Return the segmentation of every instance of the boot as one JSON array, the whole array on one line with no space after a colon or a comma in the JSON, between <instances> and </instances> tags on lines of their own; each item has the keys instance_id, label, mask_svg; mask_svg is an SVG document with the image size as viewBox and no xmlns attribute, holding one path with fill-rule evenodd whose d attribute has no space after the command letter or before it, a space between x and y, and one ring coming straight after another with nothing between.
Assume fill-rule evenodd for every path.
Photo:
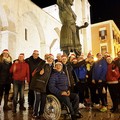
<instances>
[{"instance_id":1,"label":"boot","mask_svg":"<svg viewBox=\"0 0 120 120\"><path fill-rule=\"evenodd\" d=\"M22 101L20 101L20 105L19 109L25 111L26 109L24 106L24 102Z\"/></svg>"},{"instance_id":2,"label":"boot","mask_svg":"<svg viewBox=\"0 0 120 120\"><path fill-rule=\"evenodd\" d=\"M17 104L16 101L13 100L13 107L12 112L15 113L16 113L16 108Z\"/></svg>"},{"instance_id":3,"label":"boot","mask_svg":"<svg viewBox=\"0 0 120 120\"><path fill-rule=\"evenodd\" d=\"M11 110L11 109L8 105L8 95L5 95L4 98L4 103L3 110L6 111Z\"/></svg>"}]
</instances>

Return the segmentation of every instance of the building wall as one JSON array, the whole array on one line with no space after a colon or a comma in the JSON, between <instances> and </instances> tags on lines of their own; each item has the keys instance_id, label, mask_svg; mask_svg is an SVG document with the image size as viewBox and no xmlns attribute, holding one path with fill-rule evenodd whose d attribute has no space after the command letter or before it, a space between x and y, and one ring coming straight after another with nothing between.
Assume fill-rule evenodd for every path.
<instances>
[{"instance_id":1,"label":"building wall","mask_svg":"<svg viewBox=\"0 0 120 120\"><path fill-rule=\"evenodd\" d=\"M106 52L110 53L113 57L115 57L117 52L118 52L118 49L115 51L116 46L119 46L120 44L113 39L113 30L116 34L116 36L120 38L120 32L116 25L115 25L114 21L110 20L108 21L106 21L94 24L91 26L92 43L92 53L95 55L100 52L103 54ZM100 31L104 31L105 29L106 31L105 35L106 34L104 39L101 39L100 34L101 34Z\"/></svg>"},{"instance_id":2,"label":"building wall","mask_svg":"<svg viewBox=\"0 0 120 120\"><path fill-rule=\"evenodd\" d=\"M40 57L42 57L43 58L45 53L55 52L52 54L56 54L59 50L60 53L60 49L59 47L60 41L59 43L61 25L60 21L53 16L46 12L45 11L34 4L29 0L0 0L0 31L1 29L0 36L0 52L1 54L2 50L6 48L9 49L11 56L15 59L18 57L19 53L23 52L25 53L25 57L29 57L32 53L34 49L36 49L40 51ZM81 41L84 43L83 37L84 39L86 35L87 37L88 31L86 34L86 31L84 35L81 35ZM82 15L77 12L78 16L78 20L80 20ZM79 21L79 25L81 25L84 23L83 19L83 17L81 21ZM76 2L77 7L74 9L76 9L76 11L78 6ZM79 9L82 11L83 9L84 8ZM81 34L84 32L80 31ZM76 1L79 2L78 0Z\"/></svg>"},{"instance_id":3,"label":"building wall","mask_svg":"<svg viewBox=\"0 0 120 120\"><path fill-rule=\"evenodd\" d=\"M30 56L32 53L34 49L38 49L40 52L40 56L43 57L45 53L49 53L50 51L50 46L54 39L59 39L59 33L61 25L58 21L38 7L29 0L20 0L22 1L16 0L0 0L0 26L1 30L0 37L0 52L2 52L2 50L6 48L9 49L10 53L14 60L15 59L17 58L19 53L22 52L24 52L26 57ZM25 39L25 30L26 28L27 40L25 40ZM57 28L57 32L56 30Z\"/></svg>"}]
</instances>

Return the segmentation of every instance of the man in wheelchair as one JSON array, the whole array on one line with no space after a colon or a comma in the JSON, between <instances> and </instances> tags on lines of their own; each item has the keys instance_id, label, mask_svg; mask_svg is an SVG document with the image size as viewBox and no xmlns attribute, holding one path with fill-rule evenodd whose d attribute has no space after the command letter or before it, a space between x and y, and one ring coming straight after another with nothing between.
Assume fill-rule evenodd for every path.
<instances>
[{"instance_id":1,"label":"man in wheelchair","mask_svg":"<svg viewBox=\"0 0 120 120\"><path fill-rule=\"evenodd\" d=\"M70 111L71 117L72 120L77 120L77 118L81 118L82 116L79 110L79 98L77 94L75 93L71 93L69 89L69 82L67 77L63 70L62 71L63 66L61 62L56 62L55 66L55 70L52 72L49 82L49 88L50 92L56 96L59 100L61 103L65 103L68 107Z\"/></svg>"}]
</instances>

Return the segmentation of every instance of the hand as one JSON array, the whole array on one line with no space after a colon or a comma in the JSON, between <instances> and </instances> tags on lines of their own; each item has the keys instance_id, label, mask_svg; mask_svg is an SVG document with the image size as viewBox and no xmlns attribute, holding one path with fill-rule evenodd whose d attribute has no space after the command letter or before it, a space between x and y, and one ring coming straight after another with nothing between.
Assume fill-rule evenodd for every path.
<instances>
[{"instance_id":1,"label":"hand","mask_svg":"<svg viewBox=\"0 0 120 120\"><path fill-rule=\"evenodd\" d=\"M43 69L40 71L40 75L43 75L44 73L44 69Z\"/></svg>"},{"instance_id":2,"label":"hand","mask_svg":"<svg viewBox=\"0 0 120 120\"><path fill-rule=\"evenodd\" d=\"M85 61L88 62L89 60L90 59L86 58Z\"/></svg>"},{"instance_id":3,"label":"hand","mask_svg":"<svg viewBox=\"0 0 120 120\"><path fill-rule=\"evenodd\" d=\"M68 93L65 91L64 90L61 94L61 95L66 96L68 96Z\"/></svg>"},{"instance_id":4,"label":"hand","mask_svg":"<svg viewBox=\"0 0 120 120\"><path fill-rule=\"evenodd\" d=\"M16 59L14 63L19 63L18 59L17 61Z\"/></svg>"},{"instance_id":5,"label":"hand","mask_svg":"<svg viewBox=\"0 0 120 120\"><path fill-rule=\"evenodd\" d=\"M70 95L70 91L68 89L67 93L68 97Z\"/></svg>"},{"instance_id":6,"label":"hand","mask_svg":"<svg viewBox=\"0 0 120 120\"><path fill-rule=\"evenodd\" d=\"M92 80L92 83L95 84L95 80Z\"/></svg>"},{"instance_id":7,"label":"hand","mask_svg":"<svg viewBox=\"0 0 120 120\"><path fill-rule=\"evenodd\" d=\"M98 80L98 83L102 83L102 80Z\"/></svg>"},{"instance_id":8,"label":"hand","mask_svg":"<svg viewBox=\"0 0 120 120\"><path fill-rule=\"evenodd\" d=\"M88 22L85 22L84 25L85 26L87 27L89 24Z\"/></svg>"},{"instance_id":9,"label":"hand","mask_svg":"<svg viewBox=\"0 0 120 120\"><path fill-rule=\"evenodd\" d=\"M88 75L86 75L86 78L88 78Z\"/></svg>"}]
</instances>

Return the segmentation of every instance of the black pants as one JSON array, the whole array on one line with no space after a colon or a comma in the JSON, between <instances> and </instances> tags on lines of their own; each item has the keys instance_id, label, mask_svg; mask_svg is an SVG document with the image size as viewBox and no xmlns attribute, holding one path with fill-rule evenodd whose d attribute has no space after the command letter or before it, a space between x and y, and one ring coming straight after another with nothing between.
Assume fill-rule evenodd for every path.
<instances>
[{"instance_id":1,"label":"black pants","mask_svg":"<svg viewBox=\"0 0 120 120\"><path fill-rule=\"evenodd\" d=\"M108 84L108 87L110 94L113 105L113 109L118 109L118 84Z\"/></svg>"},{"instance_id":2,"label":"black pants","mask_svg":"<svg viewBox=\"0 0 120 120\"><path fill-rule=\"evenodd\" d=\"M34 102L33 113L38 116L43 114L44 113L44 109L46 101L46 93L42 93L34 91L35 98Z\"/></svg>"},{"instance_id":3,"label":"black pants","mask_svg":"<svg viewBox=\"0 0 120 120\"><path fill-rule=\"evenodd\" d=\"M11 89L11 84L0 84L0 104L1 106L2 96L3 98L3 93L8 96L9 95L10 87Z\"/></svg>"},{"instance_id":4,"label":"black pants","mask_svg":"<svg viewBox=\"0 0 120 120\"><path fill-rule=\"evenodd\" d=\"M89 87L90 89L90 94L91 102L97 104L101 103L100 102L99 97L99 95L96 90L97 90L96 87L96 85L92 83L91 82Z\"/></svg>"},{"instance_id":5,"label":"black pants","mask_svg":"<svg viewBox=\"0 0 120 120\"><path fill-rule=\"evenodd\" d=\"M6 96L7 94L8 96L11 86L11 84L0 84L0 96L3 96L4 91Z\"/></svg>"},{"instance_id":6,"label":"black pants","mask_svg":"<svg viewBox=\"0 0 120 120\"><path fill-rule=\"evenodd\" d=\"M34 102L34 98L35 100L34 95L34 91L29 89L28 94L28 102L29 106L32 106L33 108ZM30 85L29 83L29 87L30 89Z\"/></svg>"},{"instance_id":7,"label":"black pants","mask_svg":"<svg viewBox=\"0 0 120 120\"><path fill-rule=\"evenodd\" d=\"M118 100L119 105L120 103L120 81L118 84L118 99L117 97Z\"/></svg>"},{"instance_id":8,"label":"black pants","mask_svg":"<svg viewBox=\"0 0 120 120\"><path fill-rule=\"evenodd\" d=\"M57 98L60 100L61 104L62 102L66 104L68 107L70 111L71 115L77 114L79 110L79 96L75 93L70 93L70 96L61 96L63 95L59 96L57 94Z\"/></svg>"},{"instance_id":9,"label":"black pants","mask_svg":"<svg viewBox=\"0 0 120 120\"><path fill-rule=\"evenodd\" d=\"M102 83L97 83L95 84L96 90L97 92L98 90L98 94L100 99L103 106L106 106L107 102L106 104L107 100L106 102L106 93L103 93L103 89L105 89L105 83L101 82Z\"/></svg>"},{"instance_id":10,"label":"black pants","mask_svg":"<svg viewBox=\"0 0 120 120\"><path fill-rule=\"evenodd\" d=\"M89 97L86 92L87 92L88 88L86 87L88 87L86 83L84 83L78 82L76 86L76 90L79 96L79 102L82 103L84 102L85 98L88 98Z\"/></svg>"}]
</instances>

